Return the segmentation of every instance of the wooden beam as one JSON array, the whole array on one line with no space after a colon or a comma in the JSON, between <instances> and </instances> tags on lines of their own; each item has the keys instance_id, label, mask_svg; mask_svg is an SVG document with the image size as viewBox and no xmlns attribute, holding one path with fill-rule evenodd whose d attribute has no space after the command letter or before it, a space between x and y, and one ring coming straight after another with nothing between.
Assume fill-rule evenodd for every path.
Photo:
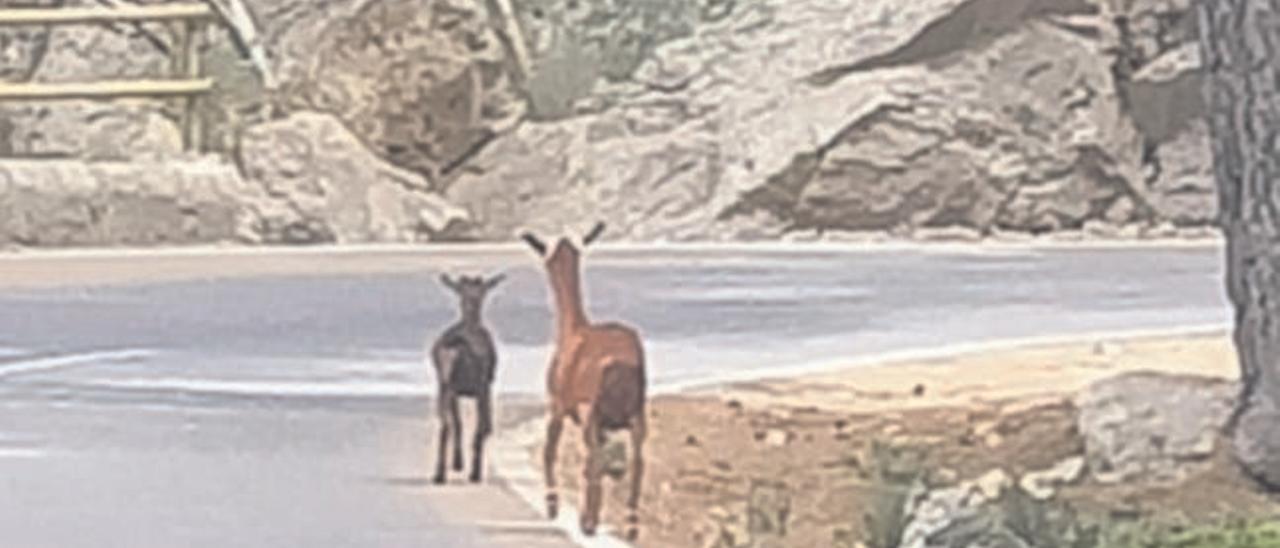
<instances>
[{"instance_id":1,"label":"wooden beam","mask_svg":"<svg viewBox=\"0 0 1280 548\"><path fill-rule=\"evenodd\" d=\"M191 20L212 19L216 14L209 5L202 4L173 4L138 6L100 7L43 8L0 8L0 26L60 24L70 24L153 21Z\"/></svg>"},{"instance_id":2,"label":"wooden beam","mask_svg":"<svg viewBox=\"0 0 1280 548\"><path fill-rule=\"evenodd\" d=\"M203 34L204 27L202 23L189 19L185 24L184 35L182 46L185 60L182 66L188 81L197 81L201 76L202 69L201 58L201 38ZM203 131L198 110L199 102L199 95L191 94L185 97L184 101L182 121L184 150L191 151L198 151L202 148L201 137Z\"/></svg>"},{"instance_id":3,"label":"wooden beam","mask_svg":"<svg viewBox=\"0 0 1280 548\"><path fill-rule=\"evenodd\" d=\"M180 80L147 80L109 81L85 83L0 83L0 100L56 100L79 99L107 99L129 97L147 97L156 98L182 96L191 96L208 93L213 89L214 81L208 78Z\"/></svg>"}]
</instances>

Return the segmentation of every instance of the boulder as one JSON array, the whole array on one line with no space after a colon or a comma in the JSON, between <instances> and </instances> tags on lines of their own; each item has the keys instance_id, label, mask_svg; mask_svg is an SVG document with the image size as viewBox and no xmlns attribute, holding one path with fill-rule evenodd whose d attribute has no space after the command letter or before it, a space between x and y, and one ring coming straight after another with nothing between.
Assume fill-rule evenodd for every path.
<instances>
[{"instance_id":1,"label":"boulder","mask_svg":"<svg viewBox=\"0 0 1280 548\"><path fill-rule=\"evenodd\" d=\"M0 106L0 117L8 126L7 135L0 135L0 147L10 155L22 157L70 158L88 161L159 161L181 155L183 151L181 130L178 125L154 106L142 103L74 101L57 103L15 103Z\"/></svg>"},{"instance_id":2,"label":"boulder","mask_svg":"<svg viewBox=\"0 0 1280 548\"><path fill-rule=\"evenodd\" d=\"M310 0L306 1L269 1L252 7L265 24L270 47L277 56L280 84L276 104L288 112L304 110L333 114L382 159L440 183L499 132L509 129L524 115L524 108L504 43L495 32L493 18L484 0L393 0L374 2Z\"/></svg>"},{"instance_id":3,"label":"boulder","mask_svg":"<svg viewBox=\"0 0 1280 548\"><path fill-rule=\"evenodd\" d=\"M929 545L930 538L946 529L956 522L976 515L984 505L990 502L972 482L967 482L959 486L926 492L908 501L908 521L901 538L900 548L924 548Z\"/></svg>"},{"instance_id":4,"label":"boulder","mask_svg":"<svg viewBox=\"0 0 1280 548\"><path fill-rule=\"evenodd\" d=\"M252 240L246 225L247 219L237 205L239 198L252 191L230 164L210 159L181 162L115 162L93 163L54 160L6 161L0 164L0 244L31 246L149 245L203 243Z\"/></svg>"},{"instance_id":5,"label":"boulder","mask_svg":"<svg viewBox=\"0 0 1280 548\"><path fill-rule=\"evenodd\" d=\"M1092 385L1077 398L1077 427L1084 440L1088 469L1093 478L1104 483L1131 482L1175 483L1202 468L1215 449L1220 432L1231 414L1237 390L1236 384L1216 379L1148 373L1132 373L1100 381Z\"/></svg>"},{"instance_id":6,"label":"boulder","mask_svg":"<svg viewBox=\"0 0 1280 548\"><path fill-rule=\"evenodd\" d=\"M902 548L970 548L1074 546L1093 545L1097 540L1096 529L1083 525L1074 511L1067 505L1050 501L1039 501L1016 489L1009 491L997 500L991 500L956 514L944 526L925 537L916 536L901 544Z\"/></svg>"},{"instance_id":7,"label":"boulder","mask_svg":"<svg viewBox=\"0 0 1280 548\"><path fill-rule=\"evenodd\" d=\"M305 243L329 242L412 241L443 239L457 232L466 221L465 213L446 202L422 176L388 164L371 152L334 116L316 113L298 113L283 119L251 127L244 134L239 153L239 163L248 179L260 187L257 194L263 196L250 206L256 221L255 231L267 242Z\"/></svg>"},{"instance_id":8,"label":"boulder","mask_svg":"<svg viewBox=\"0 0 1280 548\"><path fill-rule=\"evenodd\" d=\"M1012 486L1012 481L1008 474L1001 469L996 468L990 471L977 479L972 483L972 487L976 488L982 495L985 499L992 500L998 499L1003 493L1007 489Z\"/></svg>"},{"instance_id":9,"label":"boulder","mask_svg":"<svg viewBox=\"0 0 1280 548\"><path fill-rule=\"evenodd\" d=\"M956 4L950 0L920 1L887 22L881 16L892 7L890 2L846 0L833 6L830 2L769 0L752 4L724 3L688 31L669 31L663 18L645 19L654 36L670 36L670 41L645 46L652 51L627 78L594 86L598 90L567 118L528 122L488 146L449 189L449 197L471 210L485 238L504 238L520 226L554 232L564 229L566 221L605 216L612 221L609 237L638 240L674 240L779 236L786 225L747 211L724 222L741 222L732 232L722 230L717 219L747 192L784 170L797 154L815 151L834 139L849 122L872 111L887 82L901 79L880 74L819 85L809 83L810 77L889 49L905 41L926 22Z\"/></svg>"},{"instance_id":10,"label":"boulder","mask_svg":"<svg viewBox=\"0 0 1280 548\"><path fill-rule=\"evenodd\" d=\"M1077 482L1083 475L1085 468L1085 459L1081 457L1070 457L1060 462L1049 469L1026 473L1019 481L1019 487L1026 493L1035 499L1042 500L1052 498L1060 487Z\"/></svg>"},{"instance_id":11,"label":"boulder","mask_svg":"<svg viewBox=\"0 0 1280 548\"><path fill-rule=\"evenodd\" d=\"M1212 163L1203 100L1198 21L1192 0L1110 0L1119 39L1119 54L1114 67L1118 87L1128 115L1141 135L1144 153L1144 182L1148 192L1146 205L1158 221L1168 221L1180 226L1210 226L1216 218L1218 202L1212 174Z\"/></svg>"},{"instance_id":12,"label":"boulder","mask_svg":"<svg viewBox=\"0 0 1280 548\"><path fill-rule=\"evenodd\" d=\"M1069 505L1061 502L1041 500L1021 489L1012 487L1006 474L1000 470L994 470L981 479L970 481L959 486L923 493L908 504L908 522L898 548L974 548L1048 546L1075 546L1096 533L1083 525ZM1059 478L1067 476L1081 464L1070 462L1054 469ZM983 489L983 482L1001 485L999 490Z\"/></svg>"}]
</instances>

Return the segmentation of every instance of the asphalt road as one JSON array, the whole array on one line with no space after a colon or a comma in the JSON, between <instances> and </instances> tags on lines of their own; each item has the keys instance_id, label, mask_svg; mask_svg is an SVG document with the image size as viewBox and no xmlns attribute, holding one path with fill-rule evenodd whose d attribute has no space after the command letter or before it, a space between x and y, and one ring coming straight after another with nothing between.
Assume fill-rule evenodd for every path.
<instances>
[{"instance_id":1,"label":"asphalt road","mask_svg":"<svg viewBox=\"0 0 1280 548\"><path fill-rule=\"evenodd\" d=\"M551 320L544 280L533 259L514 250L240 256L0 260L0 514L7 541L26 546L494 546L494 533L473 527L474 519L536 520L499 488L429 487L431 373L421 360L424 340L445 327L455 315L453 299L436 281L437 272L506 272L509 277L484 312L500 342L500 384L510 422L531 408L513 403L541 391ZM652 383L666 386L907 349L1033 336L1228 323L1220 278L1220 250L1207 247L1117 249L882 250L604 249L586 257L589 310L594 317L632 322L646 335ZM555 538L536 535L509 539L515 546L560 545Z\"/></svg>"}]
</instances>

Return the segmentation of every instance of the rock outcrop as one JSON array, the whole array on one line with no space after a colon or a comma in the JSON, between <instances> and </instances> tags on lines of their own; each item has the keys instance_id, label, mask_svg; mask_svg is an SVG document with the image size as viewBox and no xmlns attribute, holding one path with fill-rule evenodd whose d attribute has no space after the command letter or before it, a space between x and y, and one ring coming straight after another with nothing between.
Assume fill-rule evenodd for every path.
<instances>
[{"instance_id":1,"label":"rock outcrop","mask_svg":"<svg viewBox=\"0 0 1280 548\"><path fill-rule=\"evenodd\" d=\"M979 478L965 482L958 486L930 491L921 491L907 502L906 515L910 517L902 534L901 547L906 548L924 548L936 545L934 539L959 523L975 519L992 503L1001 499L1012 486L1011 478L1001 469L994 469Z\"/></svg>"},{"instance_id":2,"label":"rock outcrop","mask_svg":"<svg viewBox=\"0 0 1280 548\"><path fill-rule=\"evenodd\" d=\"M1232 411L1238 390L1233 383L1218 380L1142 373L1134 373L1101 381L1088 388L1078 399L1078 429L1084 441L1089 474L1102 483L1133 482L1176 483L1204 466L1215 450L1217 441Z\"/></svg>"},{"instance_id":3,"label":"rock outcrop","mask_svg":"<svg viewBox=\"0 0 1280 548\"><path fill-rule=\"evenodd\" d=\"M561 71L570 57L600 77L578 80L572 103L537 107L546 119L532 120L487 148L448 193L474 213L482 237L503 237L519 224L554 230L565 218L609 217L621 239L773 239L792 231L879 231L966 227L987 234L997 231L1042 232L1084 228L1088 223L1201 225L1213 219L1215 201L1207 186L1203 127L1194 122L1200 107L1186 91L1195 85L1196 59L1188 57L1190 8L1176 3L1102 3L1086 1L1012 0L924 1L910 4L857 0L841 2L767 1L727 4L693 14L653 1L651 18L636 17L653 38L624 52L601 40L593 49L566 38L534 49L537 70ZM607 9L609 2L580 2L580 12L626 19L632 12ZM543 19L573 20L574 13L542 12Z\"/></svg>"},{"instance_id":4,"label":"rock outcrop","mask_svg":"<svg viewBox=\"0 0 1280 548\"><path fill-rule=\"evenodd\" d=\"M524 102L520 100L506 52L491 25L491 16L483 0L391 0L379 2L296 2L263 11L278 14L270 25L279 39L278 51L283 55L279 104L289 111L310 110L334 114L365 143L385 160L438 182L465 164L466 160L500 132L512 128L524 113ZM324 10L345 10L344 17L324 16Z\"/></svg>"},{"instance_id":5,"label":"rock outcrop","mask_svg":"<svg viewBox=\"0 0 1280 548\"><path fill-rule=\"evenodd\" d=\"M73 160L9 161L0 162L0 244L30 246L92 246L114 244L146 246L181 243L211 243L253 240L253 235L246 230L249 220L239 206L240 200L253 192L230 164L216 161L172 162L84 162Z\"/></svg>"},{"instance_id":6,"label":"rock outcrop","mask_svg":"<svg viewBox=\"0 0 1280 548\"><path fill-rule=\"evenodd\" d=\"M431 190L429 182L420 175L389 165L363 147L352 133L331 115L305 113L252 127L244 134L239 153L239 161L249 181L261 186L262 198L251 205L255 222L254 231L268 243L300 243L386 241L422 241L441 238L447 231L458 231L466 220L466 213L452 206Z\"/></svg>"},{"instance_id":7,"label":"rock outcrop","mask_svg":"<svg viewBox=\"0 0 1280 548\"><path fill-rule=\"evenodd\" d=\"M344 191L382 197L352 208L390 217L367 223L329 208L290 204L258 217L263 241L349 241L428 238L505 239L519 226L553 232L600 217L611 220L610 238L633 240L728 240L841 237L839 233L886 232L908 236L958 233L970 239L995 234L1071 231L1122 236L1212 225L1216 216L1191 0L820 0L685 1L264 0L248 5L259 23L278 87L266 89L223 30L212 31L201 58L220 86L202 107L208 151L242 160L244 145L254 146L288 122L328 115L351 135L342 154L394 177L375 176ZM0 105L0 157L67 157L89 161L181 161L176 105L159 101ZM13 82L166 75L176 37L166 25L0 29L0 77ZM410 211L448 211L414 229Z\"/></svg>"}]
</instances>

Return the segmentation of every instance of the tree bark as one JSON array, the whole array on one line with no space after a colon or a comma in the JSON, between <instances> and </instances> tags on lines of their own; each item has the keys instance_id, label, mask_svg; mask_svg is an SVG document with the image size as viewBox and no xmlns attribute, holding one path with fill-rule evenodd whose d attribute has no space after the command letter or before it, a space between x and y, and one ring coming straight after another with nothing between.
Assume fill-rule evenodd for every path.
<instances>
[{"instance_id":1,"label":"tree bark","mask_svg":"<svg viewBox=\"0 0 1280 548\"><path fill-rule=\"evenodd\" d=\"M1272 489L1280 489L1280 50L1280 0L1200 0L1199 5L1202 54L1206 72L1205 93L1221 209L1221 223L1226 239L1226 288L1235 311L1235 339L1241 367L1242 392L1237 411L1229 426L1237 459L1251 476Z\"/></svg>"}]
</instances>

